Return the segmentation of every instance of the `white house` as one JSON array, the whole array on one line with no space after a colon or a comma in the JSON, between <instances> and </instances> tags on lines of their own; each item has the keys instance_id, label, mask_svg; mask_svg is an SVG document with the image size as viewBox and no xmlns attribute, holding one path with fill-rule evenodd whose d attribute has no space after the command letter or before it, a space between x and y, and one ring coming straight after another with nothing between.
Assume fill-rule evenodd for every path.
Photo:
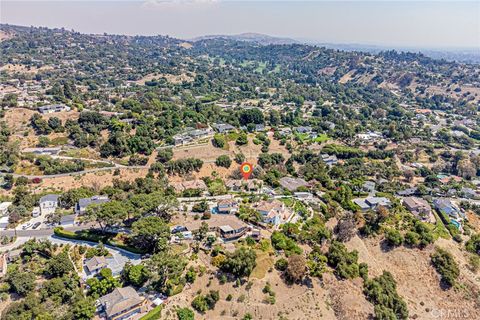
<instances>
[{"instance_id":1,"label":"white house","mask_svg":"<svg viewBox=\"0 0 480 320\"><path fill-rule=\"evenodd\" d=\"M9 221L9 216L2 216L4 217L0 217L0 229L6 229L8 225Z\"/></svg>"},{"instance_id":2,"label":"white house","mask_svg":"<svg viewBox=\"0 0 480 320\"><path fill-rule=\"evenodd\" d=\"M32 217L37 217L41 215L41 212L40 207L34 207L32 211Z\"/></svg>"},{"instance_id":3,"label":"white house","mask_svg":"<svg viewBox=\"0 0 480 320\"><path fill-rule=\"evenodd\" d=\"M12 202L4 202L0 203L0 216L4 216L8 214L8 209L12 204Z\"/></svg>"},{"instance_id":4,"label":"white house","mask_svg":"<svg viewBox=\"0 0 480 320\"><path fill-rule=\"evenodd\" d=\"M39 201L40 210L41 214L49 214L55 212L55 211L58 206L58 201L59 195L53 194L42 196Z\"/></svg>"}]
</instances>

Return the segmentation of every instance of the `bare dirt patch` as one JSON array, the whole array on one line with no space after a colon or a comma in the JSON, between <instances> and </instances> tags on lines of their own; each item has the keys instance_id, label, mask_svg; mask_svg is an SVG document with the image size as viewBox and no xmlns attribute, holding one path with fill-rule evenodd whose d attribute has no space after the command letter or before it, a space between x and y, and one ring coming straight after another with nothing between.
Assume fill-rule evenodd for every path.
<instances>
[{"instance_id":1,"label":"bare dirt patch","mask_svg":"<svg viewBox=\"0 0 480 320\"><path fill-rule=\"evenodd\" d=\"M467 319L478 319L480 315L479 303L475 299L475 294L478 298L479 283L471 272L465 267L466 261L464 254L452 240L437 239L436 245L446 249L453 254L460 266L461 274L459 282L463 285L463 289L455 289L443 290L440 286L439 276L430 263L430 255L434 249L434 245L423 250L400 247L387 252L382 251L378 239L371 239L363 240L355 236L346 246L351 250L356 249L359 253L359 261L367 263L369 267L369 276L374 277L379 275L385 270L391 272L397 283L397 291L403 297L407 304L410 316L415 316L419 319L435 319L436 312L443 310L459 311L465 312L471 317Z\"/></svg>"},{"instance_id":2,"label":"bare dirt patch","mask_svg":"<svg viewBox=\"0 0 480 320\"><path fill-rule=\"evenodd\" d=\"M13 38L14 35L1 30L0 31L0 42L7 40L11 38Z\"/></svg>"},{"instance_id":3,"label":"bare dirt patch","mask_svg":"<svg viewBox=\"0 0 480 320\"><path fill-rule=\"evenodd\" d=\"M164 78L169 82L175 84L179 84L185 82L192 82L193 80L192 76L183 73L178 75L169 74L153 73L149 74L138 80L134 82L139 85L145 85L146 82L151 81L155 79Z\"/></svg>"},{"instance_id":4,"label":"bare dirt patch","mask_svg":"<svg viewBox=\"0 0 480 320\"><path fill-rule=\"evenodd\" d=\"M49 71L47 70L52 70L54 68L51 66L43 66L39 68L35 67L36 66L31 66L20 64L7 64L1 67L0 66L0 71L5 71L9 73L13 73L32 74L37 74L38 72Z\"/></svg>"},{"instance_id":5,"label":"bare dirt patch","mask_svg":"<svg viewBox=\"0 0 480 320\"><path fill-rule=\"evenodd\" d=\"M174 310L174 306L188 307L199 290L206 294L210 290L218 290L220 294L220 299L214 310L208 311L204 314L196 314L196 319L241 319L246 313L250 313L254 319L279 319L281 315L287 319L297 320L310 319L337 319L331 307L325 303L328 294L321 286L320 282L314 279L311 287L296 285L287 285L280 277L278 271L267 272L263 279L249 278L253 285L248 291L245 284L236 288L234 280L222 285L213 274L214 268L210 267L211 274L206 274L196 280L194 284L187 288L181 293L170 298L162 313L162 319L177 319ZM275 304L268 304L265 300L267 296L262 290L268 281L275 294ZM208 265L209 257L201 253L200 260ZM233 296L231 301L225 301L229 294Z\"/></svg>"},{"instance_id":6,"label":"bare dirt patch","mask_svg":"<svg viewBox=\"0 0 480 320\"><path fill-rule=\"evenodd\" d=\"M114 169L107 171L94 172L81 175L61 177L49 178L42 179L42 182L35 188L35 192L38 192L48 190L54 190L65 191L83 186L92 187L99 190L104 187L112 185L114 179L118 179L124 181L133 181L137 178L146 176L148 169L136 169L120 168L120 175L115 176L113 173Z\"/></svg>"}]
</instances>

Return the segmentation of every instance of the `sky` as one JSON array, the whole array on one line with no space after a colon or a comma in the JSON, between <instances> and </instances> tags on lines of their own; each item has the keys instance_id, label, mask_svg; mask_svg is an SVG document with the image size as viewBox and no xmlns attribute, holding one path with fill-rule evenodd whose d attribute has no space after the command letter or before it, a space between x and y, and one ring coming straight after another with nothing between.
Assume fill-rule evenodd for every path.
<instances>
[{"instance_id":1,"label":"sky","mask_svg":"<svg viewBox=\"0 0 480 320\"><path fill-rule=\"evenodd\" d=\"M417 1L404 0L400 1L385 0L367 1L329 1L321 0L299 1L284 1L262 0L253 1L211 0L163 0L99 1L47 1L0 0L0 22L28 26L63 27L85 33L102 33L136 35L167 35L184 39L190 39L198 36L216 34L235 34L249 32L327 43L376 45L382 46L426 48L480 48L480 0L466 1L433 1L429 0Z\"/></svg>"}]
</instances>

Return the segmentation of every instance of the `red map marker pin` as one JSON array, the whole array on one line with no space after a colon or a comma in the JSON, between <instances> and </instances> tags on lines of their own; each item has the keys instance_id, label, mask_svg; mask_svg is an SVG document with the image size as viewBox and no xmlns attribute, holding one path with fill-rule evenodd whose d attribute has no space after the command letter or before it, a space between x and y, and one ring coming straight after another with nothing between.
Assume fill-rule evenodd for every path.
<instances>
[{"instance_id":1,"label":"red map marker pin","mask_svg":"<svg viewBox=\"0 0 480 320\"><path fill-rule=\"evenodd\" d=\"M244 179L247 181L253 170L253 166L250 163L244 162L241 166L240 170L242 174Z\"/></svg>"}]
</instances>

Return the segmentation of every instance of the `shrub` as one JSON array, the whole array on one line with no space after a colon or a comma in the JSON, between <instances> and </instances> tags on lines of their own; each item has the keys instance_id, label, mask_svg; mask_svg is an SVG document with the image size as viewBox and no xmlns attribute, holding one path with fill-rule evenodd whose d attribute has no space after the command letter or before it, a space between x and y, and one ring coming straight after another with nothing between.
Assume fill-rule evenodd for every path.
<instances>
[{"instance_id":1,"label":"shrub","mask_svg":"<svg viewBox=\"0 0 480 320\"><path fill-rule=\"evenodd\" d=\"M197 274L196 273L194 268L192 267L190 267L185 276L187 282L189 283L193 283L196 279Z\"/></svg>"},{"instance_id":2,"label":"shrub","mask_svg":"<svg viewBox=\"0 0 480 320\"><path fill-rule=\"evenodd\" d=\"M216 159L215 164L220 167L223 167L228 168L231 166L232 162L228 155L221 155Z\"/></svg>"},{"instance_id":3,"label":"shrub","mask_svg":"<svg viewBox=\"0 0 480 320\"><path fill-rule=\"evenodd\" d=\"M412 231L408 231L405 235L405 243L408 245L412 246L416 246L419 244L420 240L419 241L420 236L416 233Z\"/></svg>"},{"instance_id":4,"label":"shrub","mask_svg":"<svg viewBox=\"0 0 480 320\"><path fill-rule=\"evenodd\" d=\"M247 134L243 133L241 133L236 140L236 144L239 145L244 145L248 144L248 138Z\"/></svg>"},{"instance_id":5,"label":"shrub","mask_svg":"<svg viewBox=\"0 0 480 320\"><path fill-rule=\"evenodd\" d=\"M285 271L288 265L288 261L282 257L275 262L275 268L280 271Z\"/></svg>"},{"instance_id":6,"label":"shrub","mask_svg":"<svg viewBox=\"0 0 480 320\"><path fill-rule=\"evenodd\" d=\"M203 313L208 310L212 310L214 309L216 304L219 300L219 293L220 292L211 290L207 295L197 295L192 302L192 307L199 312Z\"/></svg>"},{"instance_id":7,"label":"shrub","mask_svg":"<svg viewBox=\"0 0 480 320\"><path fill-rule=\"evenodd\" d=\"M364 285L364 291L366 298L376 307L374 308L376 319L408 319L408 311L406 303L403 300L398 294L396 290L396 283L392 275L385 270L382 275L371 280L366 281Z\"/></svg>"},{"instance_id":8,"label":"shrub","mask_svg":"<svg viewBox=\"0 0 480 320\"><path fill-rule=\"evenodd\" d=\"M328 254L327 255L328 259L328 263L335 269L335 274L339 277L345 279L349 279L354 278L359 276L359 267L357 263L358 257L358 252L356 251L348 252L348 251L344 244L337 241L333 241L329 248Z\"/></svg>"},{"instance_id":9,"label":"shrub","mask_svg":"<svg viewBox=\"0 0 480 320\"><path fill-rule=\"evenodd\" d=\"M194 320L194 312L190 309L186 307L182 308L178 308L176 311L176 315L177 313L178 320Z\"/></svg>"},{"instance_id":10,"label":"shrub","mask_svg":"<svg viewBox=\"0 0 480 320\"><path fill-rule=\"evenodd\" d=\"M433 265L437 271L441 276L443 281L449 286L453 286L460 273L458 265L450 253L440 248L436 248L436 250L431 256L431 260Z\"/></svg>"},{"instance_id":11,"label":"shrub","mask_svg":"<svg viewBox=\"0 0 480 320\"><path fill-rule=\"evenodd\" d=\"M475 234L470 237L470 239L465 243L467 251L480 255L480 232L479 234Z\"/></svg>"},{"instance_id":12,"label":"shrub","mask_svg":"<svg viewBox=\"0 0 480 320\"><path fill-rule=\"evenodd\" d=\"M399 246L402 244L403 240L403 238L399 231L395 229L388 229L385 233L385 238L387 242L390 246Z\"/></svg>"},{"instance_id":13,"label":"shrub","mask_svg":"<svg viewBox=\"0 0 480 320\"><path fill-rule=\"evenodd\" d=\"M224 136L219 134L215 134L212 142L215 147L220 148L224 148L226 144L226 140Z\"/></svg>"}]
</instances>

